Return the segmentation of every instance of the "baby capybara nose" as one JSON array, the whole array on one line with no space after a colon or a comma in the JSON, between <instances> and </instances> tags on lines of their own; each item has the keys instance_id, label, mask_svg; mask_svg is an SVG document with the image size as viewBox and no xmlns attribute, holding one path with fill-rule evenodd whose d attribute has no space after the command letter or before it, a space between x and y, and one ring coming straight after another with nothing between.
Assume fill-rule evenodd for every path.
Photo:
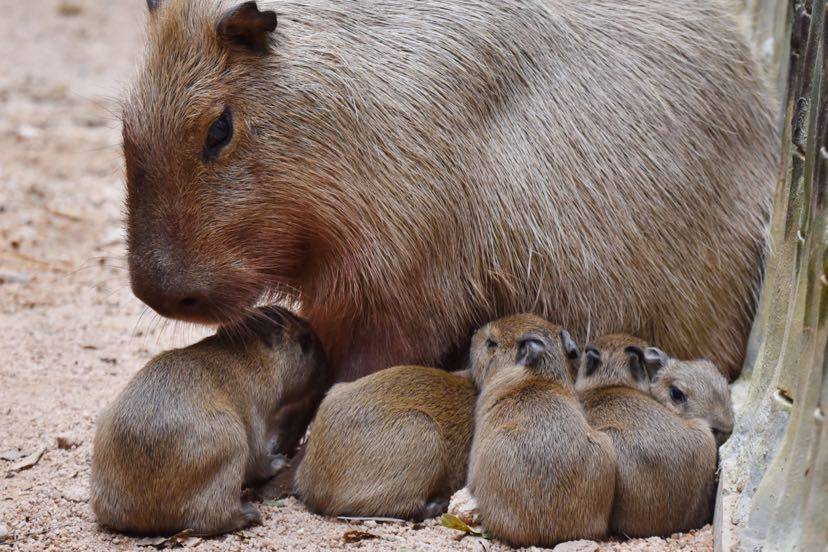
<instances>
[{"instance_id":1,"label":"baby capybara nose","mask_svg":"<svg viewBox=\"0 0 828 552\"><path fill-rule=\"evenodd\" d=\"M712 428L712 432L716 442L717 446L721 446L725 442L727 441L731 434L733 430L728 430L716 428Z\"/></svg>"}]
</instances>

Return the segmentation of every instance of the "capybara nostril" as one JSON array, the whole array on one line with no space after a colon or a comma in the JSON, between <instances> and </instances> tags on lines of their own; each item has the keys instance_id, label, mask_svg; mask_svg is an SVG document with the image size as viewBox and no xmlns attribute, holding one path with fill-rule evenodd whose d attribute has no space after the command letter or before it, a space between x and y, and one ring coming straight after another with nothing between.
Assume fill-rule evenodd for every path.
<instances>
[{"instance_id":1,"label":"capybara nostril","mask_svg":"<svg viewBox=\"0 0 828 552\"><path fill-rule=\"evenodd\" d=\"M205 289L195 289L191 286L182 285L164 280L159 275L146 275L134 273L132 279L132 285L133 293L142 301L161 315L167 317L197 321L207 320L213 311L212 302L209 297L209 291Z\"/></svg>"}]
</instances>

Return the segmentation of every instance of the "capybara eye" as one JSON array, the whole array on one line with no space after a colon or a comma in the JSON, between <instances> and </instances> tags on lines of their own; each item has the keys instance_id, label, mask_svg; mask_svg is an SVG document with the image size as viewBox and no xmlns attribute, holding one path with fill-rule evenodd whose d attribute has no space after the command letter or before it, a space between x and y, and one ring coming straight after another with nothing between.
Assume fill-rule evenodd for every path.
<instances>
[{"instance_id":1,"label":"capybara eye","mask_svg":"<svg viewBox=\"0 0 828 552\"><path fill-rule=\"evenodd\" d=\"M675 386L670 386L669 391L671 400L676 403L682 403L686 402L687 398L685 394Z\"/></svg>"},{"instance_id":2,"label":"capybara eye","mask_svg":"<svg viewBox=\"0 0 828 552\"><path fill-rule=\"evenodd\" d=\"M228 107L223 112L212 124L209 129L204 145L203 154L205 161L208 161L215 157L223 147L227 145L232 137L233 133L232 116Z\"/></svg>"},{"instance_id":3,"label":"capybara eye","mask_svg":"<svg viewBox=\"0 0 828 552\"><path fill-rule=\"evenodd\" d=\"M491 339L487 339L486 341L486 345L491 351L491 349L495 349L497 346L499 344Z\"/></svg>"}]
</instances>

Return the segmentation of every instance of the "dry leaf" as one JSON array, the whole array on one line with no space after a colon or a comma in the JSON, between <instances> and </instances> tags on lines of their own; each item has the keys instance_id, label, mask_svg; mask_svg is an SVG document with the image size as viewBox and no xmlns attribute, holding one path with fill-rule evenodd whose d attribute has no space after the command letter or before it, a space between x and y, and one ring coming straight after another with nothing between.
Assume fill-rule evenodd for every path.
<instances>
[{"instance_id":1,"label":"dry leaf","mask_svg":"<svg viewBox=\"0 0 828 552\"><path fill-rule=\"evenodd\" d=\"M14 473L28 469L37 464L46 451L46 447L40 447L39 449L13 464L8 469L7 477L11 477Z\"/></svg>"},{"instance_id":2,"label":"dry leaf","mask_svg":"<svg viewBox=\"0 0 828 552\"><path fill-rule=\"evenodd\" d=\"M168 537L145 537L137 540L135 544L138 546L153 547L160 549L165 548L190 547L195 546L200 543L202 539L191 536L192 529L187 529Z\"/></svg>"},{"instance_id":3,"label":"dry leaf","mask_svg":"<svg viewBox=\"0 0 828 552\"><path fill-rule=\"evenodd\" d=\"M82 443L82 439L78 436L74 434L70 433L64 433L56 437L57 447L64 450L69 450L78 446Z\"/></svg>"},{"instance_id":4,"label":"dry leaf","mask_svg":"<svg viewBox=\"0 0 828 552\"><path fill-rule=\"evenodd\" d=\"M58 11L59 15L66 17L73 17L82 14L82 7L77 4L66 2L62 2L58 7Z\"/></svg>"},{"instance_id":5,"label":"dry leaf","mask_svg":"<svg viewBox=\"0 0 828 552\"><path fill-rule=\"evenodd\" d=\"M463 532L465 534L485 538L489 538L488 535L475 528L470 526L453 514L443 514L440 520L440 524L445 527Z\"/></svg>"},{"instance_id":6,"label":"dry leaf","mask_svg":"<svg viewBox=\"0 0 828 552\"><path fill-rule=\"evenodd\" d=\"M458 491L451 497L447 511L447 513L454 515L470 526L478 525L480 516L477 502L466 486Z\"/></svg>"},{"instance_id":7,"label":"dry leaf","mask_svg":"<svg viewBox=\"0 0 828 552\"><path fill-rule=\"evenodd\" d=\"M365 540L367 540L379 538L379 536L368 532L355 530L344 532L343 537L343 541L347 544L359 542Z\"/></svg>"}]
</instances>

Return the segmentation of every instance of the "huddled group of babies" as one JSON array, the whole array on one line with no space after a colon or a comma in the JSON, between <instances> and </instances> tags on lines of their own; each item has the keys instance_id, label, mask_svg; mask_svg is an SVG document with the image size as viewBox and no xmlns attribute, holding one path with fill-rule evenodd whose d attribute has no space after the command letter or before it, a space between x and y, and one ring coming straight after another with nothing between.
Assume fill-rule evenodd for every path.
<instances>
[{"instance_id":1,"label":"huddled group of babies","mask_svg":"<svg viewBox=\"0 0 828 552\"><path fill-rule=\"evenodd\" d=\"M563 328L531 314L513 315L491 322L475 332L471 341L468 370L452 373L420 366L396 366L329 389L331 375L320 343L306 322L281 307L264 307L251 317L189 347L163 353L147 364L99 418L92 464L92 506L101 524L129 533L162 534L188 529L205 536L235 530L260 520L256 507L242 495L242 488L268 479L286 467L285 452L292 452L322 395L294 481L296 495L314 512L327 515L378 516L418 519L440 515L454 491L466 486L477 502L482 524L490 535L514 545L548 545L581 538L665 535L701 526L710 520L714 504L718 447L732 432L733 413L727 381L710 361L680 361L630 335L606 335L581 349ZM305 409L284 407L291 404L312 405Z\"/></svg>"}]
</instances>

